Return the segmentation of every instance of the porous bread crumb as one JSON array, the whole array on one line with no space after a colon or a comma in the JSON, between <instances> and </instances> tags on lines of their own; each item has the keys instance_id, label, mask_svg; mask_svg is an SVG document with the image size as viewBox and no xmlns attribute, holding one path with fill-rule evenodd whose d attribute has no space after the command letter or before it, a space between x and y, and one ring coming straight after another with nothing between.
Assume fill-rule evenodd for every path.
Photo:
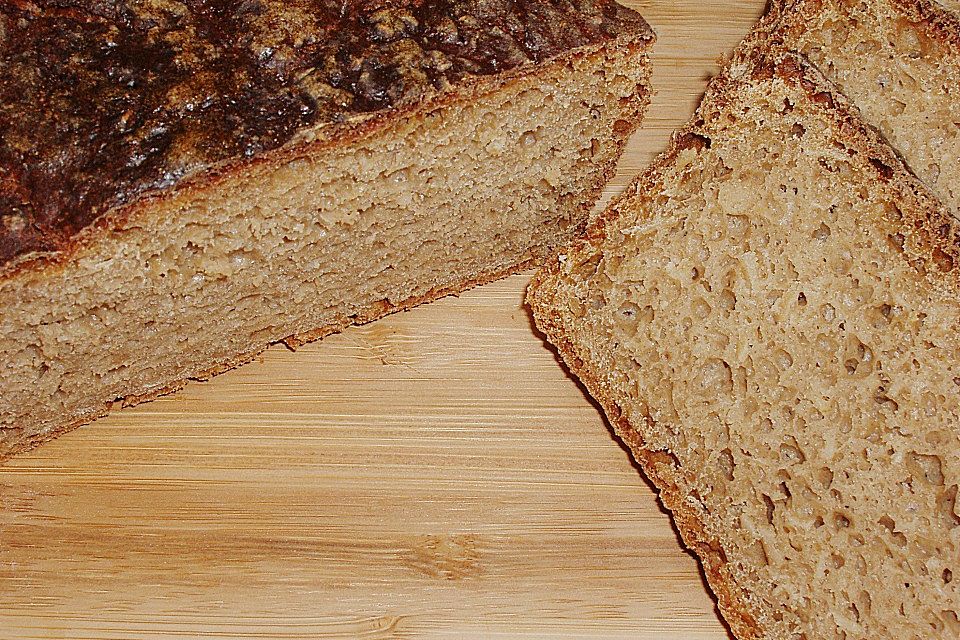
<instances>
[{"instance_id":1,"label":"porous bread crumb","mask_svg":"<svg viewBox=\"0 0 960 640\"><path fill-rule=\"evenodd\" d=\"M738 637L783 640L956 637L960 632L960 588L954 576L960 569L960 313L956 222L829 85L799 59L788 55L774 61L738 59L712 86L692 123L675 137L673 146L610 208L599 225L536 276L528 296L538 324L591 391L658 487L688 544L700 555L725 617Z\"/></svg>"}]
</instances>

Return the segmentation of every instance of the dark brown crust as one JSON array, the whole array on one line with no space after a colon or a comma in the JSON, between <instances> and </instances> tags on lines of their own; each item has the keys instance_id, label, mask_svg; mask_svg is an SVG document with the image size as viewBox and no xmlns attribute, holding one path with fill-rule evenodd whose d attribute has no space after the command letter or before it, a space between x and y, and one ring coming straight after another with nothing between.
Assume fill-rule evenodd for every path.
<instances>
[{"instance_id":1,"label":"dark brown crust","mask_svg":"<svg viewBox=\"0 0 960 640\"><path fill-rule=\"evenodd\" d=\"M373 113L402 117L410 104L472 84L478 78L528 68L581 47L597 45L622 37L652 41L652 31L638 14L609 0L556 1L378 0L350 3L328 0L116 0L17 0L0 5L0 210L0 267L30 254L68 251L76 235L100 218L117 219L109 210L134 205L146 194L170 194L191 176L232 171L296 140L305 132L324 129L321 136L333 140L357 126L351 121Z\"/></svg>"},{"instance_id":2,"label":"dark brown crust","mask_svg":"<svg viewBox=\"0 0 960 640\"><path fill-rule=\"evenodd\" d=\"M873 129L861 120L857 111L837 89L802 57L749 39L711 84L694 119L673 135L670 146L602 213L585 234L564 252L570 260L603 244L607 231L621 215L637 206L632 201L638 194L658 192L662 169L672 164L681 150L709 143L702 129L707 110L721 109L734 98L738 85L775 77L802 89L832 122L838 137L852 152L868 159L880 183L886 184L899 198L919 204L902 212L901 231L904 237L904 257L943 295L955 298L960 292L960 226ZM556 348L562 359L600 404L617 433L628 446L645 473L658 488L662 502L669 510L686 545L698 555L720 610L735 635L742 640L758 640L766 634L749 594L737 585L730 572L721 540L708 532L709 514L690 489L682 469L670 451L648 449L641 432L657 430L657 424L648 417L643 425L633 425L623 417L617 394L607 385L602 372L592 370L569 334L557 300L560 260L550 260L532 279L526 296L538 327ZM940 253L948 260L937 259Z\"/></svg>"},{"instance_id":3,"label":"dark brown crust","mask_svg":"<svg viewBox=\"0 0 960 640\"><path fill-rule=\"evenodd\" d=\"M135 224L140 216L147 215L158 202L178 196L188 195L196 191L217 186L224 180L266 167L280 167L296 159L373 135L397 122L462 101L470 101L503 88L541 69L544 65L527 65L492 76L468 76L454 90L427 94L419 101L411 101L330 127L324 127L312 132L310 137L252 157L226 161L199 173L183 178L174 188L143 194L127 205L113 208L73 236L64 240L57 251L24 254L0 266L0 282L26 270L52 269L64 264L78 251L108 231L121 229L127 224ZM614 46L634 51L648 51L654 39L649 32L643 32L620 37ZM604 44L567 51L550 60L549 65L561 65L579 57L585 57L601 49Z\"/></svg>"}]
</instances>

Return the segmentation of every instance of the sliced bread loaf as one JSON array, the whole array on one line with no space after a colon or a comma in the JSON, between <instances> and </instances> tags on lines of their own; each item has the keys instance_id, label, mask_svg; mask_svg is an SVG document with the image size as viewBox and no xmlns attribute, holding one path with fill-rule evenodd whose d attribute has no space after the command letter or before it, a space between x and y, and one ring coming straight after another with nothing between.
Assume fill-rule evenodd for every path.
<instances>
[{"instance_id":1,"label":"sliced bread loaf","mask_svg":"<svg viewBox=\"0 0 960 640\"><path fill-rule=\"evenodd\" d=\"M0 340L0 459L105 413L113 403L135 403L237 365L279 340L293 345L519 270L580 229L649 101L651 29L638 14L609 0L571 3L443 0L345 3L310 0L240 2L33 1L0 6Z\"/></svg>"},{"instance_id":2,"label":"sliced bread loaf","mask_svg":"<svg viewBox=\"0 0 960 640\"><path fill-rule=\"evenodd\" d=\"M737 637L774 639L953 638L960 636L960 305L960 227L837 90L800 56L760 53L739 56L711 84L693 121L673 137L671 147L605 212L584 238L563 252L536 276L528 295L537 324L601 404L614 427L657 487L686 543L700 556L721 610Z\"/></svg>"},{"instance_id":3,"label":"sliced bread loaf","mask_svg":"<svg viewBox=\"0 0 960 640\"><path fill-rule=\"evenodd\" d=\"M876 126L902 155L910 167L960 217L960 18L933 0L864 0L857 2L838 0L777 0L752 37L761 46L781 45L805 55L854 102L868 122ZM940 0L957 11L960 3Z\"/></svg>"}]
</instances>

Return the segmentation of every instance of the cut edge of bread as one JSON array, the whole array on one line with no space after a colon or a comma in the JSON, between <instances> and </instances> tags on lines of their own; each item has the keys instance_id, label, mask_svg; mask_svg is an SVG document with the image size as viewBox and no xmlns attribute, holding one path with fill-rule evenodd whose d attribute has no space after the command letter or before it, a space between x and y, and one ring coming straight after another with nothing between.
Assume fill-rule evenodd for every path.
<instances>
[{"instance_id":1,"label":"cut edge of bread","mask_svg":"<svg viewBox=\"0 0 960 640\"><path fill-rule=\"evenodd\" d=\"M298 160L314 157L341 145L375 139L410 120L452 107L474 104L484 97L498 95L503 91L516 92L528 84L530 78L553 77L572 69L574 64L593 65L610 57L637 62L630 74L641 78L630 100L610 109L608 117L629 117L606 132L610 143L594 164L598 171L586 188L572 199L576 210L569 211L575 225L565 229L537 231L549 245L530 245L509 263L491 264L461 279L448 278L405 298L374 300L337 314L333 321L296 327L292 332L274 333L270 339L251 344L229 356L207 361L207 365L131 393L124 393L24 438L13 428L13 439L0 424L0 462L108 414L113 407L136 405L179 390L190 380L204 380L249 362L272 344L283 343L293 349L356 324L360 324L478 286L538 265L556 247L560 239L581 232L603 189L616 170L616 161L622 154L631 133L639 126L651 99L649 50L655 38L648 32L628 34L604 43L573 49L535 66L527 65L496 76L473 77L451 90L340 126L321 127L310 134L310 139L302 139L242 163L222 165L190 178L168 191L148 195L106 214L57 253L26 255L0 269L0 288L25 276L52 280L68 274L72 259L102 242L109 242L111 234L138 227L140 221L158 215L153 212L174 209L177 203L198 194L201 198L229 179L236 180L238 175L256 175L259 168L279 169ZM543 212L544 221L558 214ZM570 204L563 203L561 209L570 209Z\"/></svg>"},{"instance_id":2,"label":"cut edge of bread","mask_svg":"<svg viewBox=\"0 0 960 640\"><path fill-rule=\"evenodd\" d=\"M668 146L590 225L584 234L538 270L529 284L526 299L536 325L569 369L597 401L616 434L625 442L647 477L653 482L685 545L697 555L726 624L739 640L758 640L769 637L751 602L751 595L738 586L728 570L726 555L719 540L705 530L706 508L691 495L680 472L678 461L670 451L649 449L640 430L624 417L623 401L600 372L593 369L568 332L568 325L558 307L558 296L565 263L576 264L578 257L596 252L621 217L629 214L633 198L641 193L657 193L664 168L671 166L682 151L705 142L698 132L704 109L725 107L737 86L776 76L799 87L837 129L849 150L866 158L876 171L877 181L920 205L904 213L902 230L907 239L903 255L939 295L957 297L960 288L960 227L939 200L916 178L880 134L862 120L856 107L825 77L801 55L771 45L755 33L736 50L719 75L711 80L702 102L690 122L674 133ZM643 426L654 431L658 424L647 415ZM641 223L651 215L644 210L638 217ZM915 211L924 211L926 216L907 217Z\"/></svg>"}]
</instances>

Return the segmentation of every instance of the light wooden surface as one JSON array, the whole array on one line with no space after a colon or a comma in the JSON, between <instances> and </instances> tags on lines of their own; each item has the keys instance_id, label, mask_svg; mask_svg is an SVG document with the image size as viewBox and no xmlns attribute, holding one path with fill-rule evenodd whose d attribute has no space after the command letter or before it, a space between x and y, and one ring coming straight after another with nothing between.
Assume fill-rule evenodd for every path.
<instances>
[{"instance_id":1,"label":"light wooden surface","mask_svg":"<svg viewBox=\"0 0 960 640\"><path fill-rule=\"evenodd\" d=\"M526 274L331 337L293 353L276 347L252 364L153 403L116 413L0 467L0 638L229 638L619 637L721 640L728 638L692 558L684 552L651 490L588 400L531 328L522 300ZM610 193L619 189L663 146L669 131L687 119L717 56L731 48L759 15L763 2L633 2L657 30L655 97L645 128L633 142Z\"/></svg>"}]
</instances>

